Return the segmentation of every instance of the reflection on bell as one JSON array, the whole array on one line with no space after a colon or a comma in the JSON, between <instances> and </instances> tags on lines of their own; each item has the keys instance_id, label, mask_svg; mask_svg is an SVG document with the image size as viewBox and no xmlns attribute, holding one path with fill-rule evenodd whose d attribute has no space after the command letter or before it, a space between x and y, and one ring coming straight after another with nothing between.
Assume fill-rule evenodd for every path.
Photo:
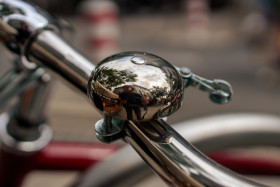
<instances>
[{"instance_id":1,"label":"reflection on bell","mask_svg":"<svg viewBox=\"0 0 280 187\"><path fill-rule=\"evenodd\" d=\"M181 106L183 93L183 86L181 76L173 66L163 59L157 56L148 53L140 52L126 52L111 56L99 63L92 75L89 82L89 95L95 106L105 114L123 120L146 120L162 118L171 114L177 110Z\"/></svg>"}]
</instances>

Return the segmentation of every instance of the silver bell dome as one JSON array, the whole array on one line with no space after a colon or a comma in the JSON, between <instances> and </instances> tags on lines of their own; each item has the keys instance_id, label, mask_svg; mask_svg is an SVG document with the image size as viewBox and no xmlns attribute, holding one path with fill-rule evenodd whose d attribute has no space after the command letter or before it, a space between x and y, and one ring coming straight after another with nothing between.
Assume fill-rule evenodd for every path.
<instances>
[{"instance_id":1,"label":"silver bell dome","mask_svg":"<svg viewBox=\"0 0 280 187\"><path fill-rule=\"evenodd\" d=\"M183 91L183 85L181 76L173 66L163 59L157 56L148 53L140 52L126 52L111 56L99 63L92 75L89 82L89 96L97 108L105 114L123 120L142 120L159 119L168 116L177 110L182 105Z\"/></svg>"}]
</instances>

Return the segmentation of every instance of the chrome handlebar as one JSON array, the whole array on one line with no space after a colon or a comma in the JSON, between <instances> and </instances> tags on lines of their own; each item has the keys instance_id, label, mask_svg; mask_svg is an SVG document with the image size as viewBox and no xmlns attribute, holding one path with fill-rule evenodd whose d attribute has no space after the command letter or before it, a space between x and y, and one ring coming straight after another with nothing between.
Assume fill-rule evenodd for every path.
<instances>
[{"instance_id":1,"label":"chrome handlebar","mask_svg":"<svg viewBox=\"0 0 280 187\"><path fill-rule=\"evenodd\" d=\"M59 36L54 18L39 8L20 0L0 0L0 38L9 50L20 55L23 67L27 69L36 69L37 66L41 66L61 77L84 94L89 96L95 104L100 106L105 115L105 119L99 123L97 135L107 141L124 138L163 179L167 184L175 186L257 186L254 182L244 179L213 162L198 151L175 131L160 119L176 111L181 106L183 90L183 81L178 71L166 61L153 55L141 53L120 54L114 62L114 57L109 57L106 62L99 64L96 70L94 65ZM117 75L121 76L130 72L127 76L132 76L129 68L133 68L133 72L142 78L138 80L137 86L128 81L119 84L122 88L118 90L116 84L113 89L104 84L104 64L109 65L116 62L114 67ZM222 94L215 92L218 84L219 89L220 83L206 81L196 77L182 76L188 79L189 83L184 85L192 85L213 93L214 100L218 98L229 98L228 86L222 88L226 90ZM120 57L134 65L128 68L124 65L116 66ZM132 111L128 110L140 110L140 114L149 110L150 114L145 114L146 117L139 116L133 117ZM136 99L136 103L141 101L143 106L139 109L135 108L131 101L127 103L129 99ZM118 121L112 125L121 126L116 132L110 133L112 120ZM144 73L147 69L156 72L157 77L152 77ZM135 98L127 98L123 96L126 91L132 91ZM136 71L147 65L150 67L142 69L141 77ZM121 111L125 113L120 119L116 113ZM112 75L108 75L108 70L105 79L113 79ZM158 78L161 84L156 84ZM146 85L153 82L155 85ZM109 72L114 75L114 70ZM101 78L99 72L103 73Z\"/></svg>"},{"instance_id":2,"label":"chrome handlebar","mask_svg":"<svg viewBox=\"0 0 280 187\"><path fill-rule=\"evenodd\" d=\"M256 187L261 185L246 179L228 170L209 159L188 142L172 128L162 120L153 120L145 122L135 122L129 121L126 131L125 139L138 153L156 172L169 186L193 186L197 187L208 186L236 187L241 186L247 187L248 186Z\"/></svg>"},{"instance_id":3,"label":"chrome handlebar","mask_svg":"<svg viewBox=\"0 0 280 187\"><path fill-rule=\"evenodd\" d=\"M39 65L52 71L57 75L61 77L83 93L87 95L87 83L90 75L95 66L75 49L66 42L59 36L58 21L53 17L38 7L35 6L20 0L0 0L0 41L2 40L5 46L11 51L19 55L21 59L22 66L26 69L35 69Z\"/></svg>"},{"instance_id":4,"label":"chrome handlebar","mask_svg":"<svg viewBox=\"0 0 280 187\"><path fill-rule=\"evenodd\" d=\"M95 66L75 49L66 42L58 35L52 31L48 30L41 31L36 38L29 46L26 50L26 58L32 62L35 62L39 65L49 70L54 73L60 78L71 84L72 86L80 91L85 95L87 95L88 82L90 74L94 70Z\"/></svg>"}]
</instances>

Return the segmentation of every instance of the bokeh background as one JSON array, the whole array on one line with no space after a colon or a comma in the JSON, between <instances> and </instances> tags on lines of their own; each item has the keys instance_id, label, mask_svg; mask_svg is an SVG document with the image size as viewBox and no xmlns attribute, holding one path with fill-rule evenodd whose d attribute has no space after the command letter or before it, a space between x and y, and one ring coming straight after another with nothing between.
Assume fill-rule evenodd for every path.
<instances>
[{"instance_id":1,"label":"bokeh background","mask_svg":"<svg viewBox=\"0 0 280 187\"><path fill-rule=\"evenodd\" d=\"M111 54L124 51L143 51L155 54L165 59L174 65L188 67L196 74L209 79L223 79L231 83L234 93L231 103L223 105L214 104L208 99L208 95L194 88L185 89L184 104L178 112L168 118L168 122L172 124L180 121L204 116L227 113L267 113L279 116L280 70L280 21L279 16L280 8L278 0L175 0L171 1L165 0L83 0L31 0L35 3L62 19L63 34L68 41L96 63ZM49 121L54 130L54 136L55 140L95 141L94 124L101 116L86 99L78 95L58 80L54 85L52 96L49 103ZM4 54L1 49L1 73L11 67L11 56ZM58 182L53 186L63 186L65 181ZM69 173L70 179L74 175Z\"/></svg>"},{"instance_id":2,"label":"bokeh background","mask_svg":"<svg viewBox=\"0 0 280 187\"><path fill-rule=\"evenodd\" d=\"M217 114L233 112L258 112L278 115L280 101L278 97L280 89L279 83L280 79L280 54L279 39L280 33L278 15L279 10L278 1L272 1L251 0L247 1L237 0L192 0L160 1L156 0L142 1L117 0L113 1L80 1L76 0L68 1L57 1L53 0L43 1L33 1L55 15L67 21L70 25L64 24L64 34L67 39L95 63L112 54L124 51L143 51L153 53L163 58L177 66L190 68L193 73L209 79L224 79L232 84L234 93L231 103L224 105L217 105L210 101L207 94L190 87L185 91L184 104L178 112L169 118L170 123L203 116ZM84 126L92 129L95 120L101 117L87 101L69 90L59 82L57 82L50 103L50 118L55 130L59 131L56 138L68 138L70 129L74 133L79 132L79 127ZM77 139L81 141L88 138L78 133ZM67 136L59 136L60 133ZM73 127L69 128L72 123Z\"/></svg>"}]
</instances>

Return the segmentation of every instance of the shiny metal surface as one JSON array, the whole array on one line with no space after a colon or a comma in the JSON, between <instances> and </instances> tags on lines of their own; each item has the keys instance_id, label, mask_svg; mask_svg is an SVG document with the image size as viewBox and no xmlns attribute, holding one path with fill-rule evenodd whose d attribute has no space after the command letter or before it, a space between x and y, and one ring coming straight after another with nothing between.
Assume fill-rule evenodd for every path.
<instances>
[{"instance_id":1,"label":"shiny metal surface","mask_svg":"<svg viewBox=\"0 0 280 187\"><path fill-rule=\"evenodd\" d=\"M47 132L49 131L46 123L46 109L51 83L51 77L41 68L36 68L43 74L37 78L32 86L31 84L21 92L19 96L18 102L12 107L13 109L9 116L9 120L4 128L5 128L4 132L0 135L4 142L5 146L11 149L23 152L33 152L38 148L36 144L42 144L42 141L51 140L51 135L48 136L48 138L45 137ZM27 142L33 143L33 147L37 147L31 150L26 147ZM19 87L15 87L15 91L18 91ZM15 93L11 93L12 96ZM20 148L22 143L22 149Z\"/></svg>"},{"instance_id":2,"label":"shiny metal surface","mask_svg":"<svg viewBox=\"0 0 280 187\"><path fill-rule=\"evenodd\" d=\"M52 132L51 128L46 124L41 124L40 128L40 137L33 141L20 141L12 137L8 132L8 124L9 124L11 120L10 116L6 113L0 115L0 138L2 146L10 151L14 151L26 154L29 153L33 153L41 150L51 141L53 133Z\"/></svg>"},{"instance_id":3,"label":"shiny metal surface","mask_svg":"<svg viewBox=\"0 0 280 187\"><path fill-rule=\"evenodd\" d=\"M163 118L163 117L168 116L177 110L182 105L183 89L182 80L177 70L165 60L157 56L148 53L140 52L124 52L107 58L98 65L89 82L90 98L94 102L95 106L105 114L123 120L146 120Z\"/></svg>"},{"instance_id":4,"label":"shiny metal surface","mask_svg":"<svg viewBox=\"0 0 280 187\"><path fill-rule=\"evenodd\" d=\"M89 77L95 66L75 49L66 42L58 35L51 31L46 30L41 32L26 51L26 57L31 61L39 63L42 67L46 68L52 72L59 77L67 81L71 85L86 95L87 95L87 90Z\"/></svg>"},{"instance_id":5,"label":"shiny metal surface","mask_svg":"<svg viewBox=\"0 0 280 187\"><path fill-rule=\"evenodd\" d=\"M40 78L35 85L28 88L24 90L24 91L20 96L19 101L14 112L15 117L16 117L24 121L33 125L34 126L38 125L44 121L46 120L46 110L50 92L51 88L52 82L51 78L49 74L45 73Z\"/></svg>"},{"instance_id":6,"label":"shiny metal surface","mask_svg":"<svg viewBox=\"0 0 280 187\"><path fill-rule=\"evenodd\" d=\"M125 122L126 121L119 120L106 115L103 118L95 123L95 130L97 138L101 141L107 143L111 143L122 138L123 136L123 129Z\"/></svg>"},{"instance_id":7,"label":"shiny metal surface","mask_svg":"<svg viewBox=\"0 0 280 187\"><path fill-rule=\"evenodd\" d=\"M87 84L88 78L94 67L91 62L84 57L63 40L59 35L55 34L57 28L60 28L58 20L54 18L44 11L37 7L29 3L18 0L9 1L11 0L0 0L0 37L7 48L21 56L21 61L26 69L33 69L37 67L37 63L39 63L45 67L49 68L65 79L85 94L87 94Z\"/></svg>"},{"instance_id":8,"label":"shiny metal surface","mask_svg":"<svg viewBox=\"0 0 280 187\"><path fill-rule=\"evenodd\" d=\"M53 31L49 30L55 22L47 13L27 3L17 0L0 0L0 36L9 50L20 55L26 68L33 69L37 67L34 62L54 72L83 93L88 94L97 107L106 115L125 120L134 120L135 122L129 121L125 130L125 140L131 144L135 149L154 169L163 179L166 183L178 186L257 186L254 183L241 178L209 160L186 141L163 121L153 119L159 119L173 113L181 106L183 93L183 83L180 75L174 67L164 60L152 54L136 52L129 52L115 55L106 59L99 64L88 83L89 77L94 67L91 63ZM46 125L42 125L40 138L33 141L19 141L9 136L6 125L10 120L6 113L0 116L0 137L4 145L26 152L38 151L46 145L51 137L51 133Z\"/></svg>"},{"instance_id":9,"label":"shiny metal surface","mask_svg":"<svg viewBox=\"0 0 280 187\"><path fill-rule=\"evenodd\" d=\"M29 69L34 69L37 65L25 59L25 50L29 43L32 39L41 29L46 28L55 28L54 26L56 23L55 19L46 12L35 6L29 3L23 1L17 0L0 0L0 35L8 49L12 50L11 51L21 55L24 66Z\"/></svg>"},{"instance_id":10,"label":"shiny metal surface","mask_svg":"<svg viewBox=\"0 0 280 187\"><path fill-rule=\"evenodd\" d=\"M204 153L209 153L230 148L248 148L248 146L261 146L266 145L271 146L280 145L280 118L276 116L258 113L231 113L233 114L228 114L209 116L191 120L183 121L173 126L172 127L197 148ZM115 154L105 160L107 161L89 169L85 176L81 180L79 187L96 186L102 187L111 186L134 186L139 183L154 178L154 180L160 180L157 176L153 175L153 171L146 165L136 152L129 146L125 146ZM165 185L160 183L158 186L162 187Z\"/></svg>"},{"instance_id":11,"label":"shiny metal surface","mask_svg":"<svg viewBox=\"0 0 280 187\"><path fill-rule=\"evenodd\" d=\"M205 156L189 143L174 130L161 120L153 120L146 122L135 122L129 121L126 131L125 139L138 153L156 172L168 185L175 186L223 186L227 187L232 186L263 186L252 181L245 179L238 175L226 169L209 159Z\"/></svg>"}]
</instances>

